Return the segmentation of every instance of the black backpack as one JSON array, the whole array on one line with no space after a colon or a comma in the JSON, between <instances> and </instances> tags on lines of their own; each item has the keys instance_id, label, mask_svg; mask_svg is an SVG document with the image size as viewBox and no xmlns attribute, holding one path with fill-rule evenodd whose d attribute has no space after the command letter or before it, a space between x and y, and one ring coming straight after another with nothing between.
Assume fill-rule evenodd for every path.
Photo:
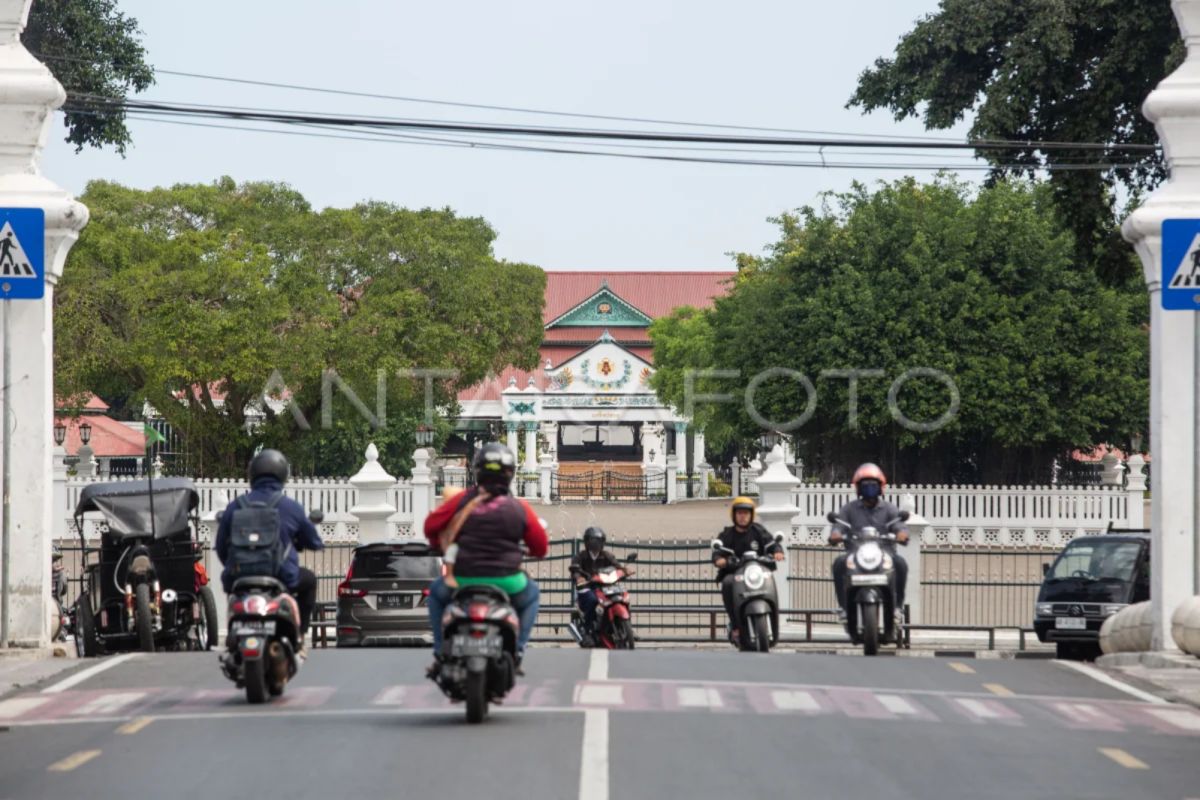
<instances>
[{"instance_id":1,"label":"black backpack","mask_svg":"<svg viewBox=\"0 0 1200 800\"><path fill-rule=\"evenodd\" d=\"M232 579L253 576L263 576L276 577L290 550L290 544L285 544L281 531L280 516L277 507L283 496L281 492L276 494L268 501L252 501L245 495L237 499L237 509L233 512L230 523L230 547L226 566Z\"/></svg>"}]
</instances>

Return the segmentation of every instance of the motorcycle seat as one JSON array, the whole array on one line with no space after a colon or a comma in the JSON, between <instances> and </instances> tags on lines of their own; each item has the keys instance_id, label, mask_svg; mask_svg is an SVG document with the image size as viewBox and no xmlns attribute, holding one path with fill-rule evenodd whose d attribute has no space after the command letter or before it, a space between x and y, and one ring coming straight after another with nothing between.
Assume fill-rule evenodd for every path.
<instances>
[{"instance_id":1,"label":"motorcycle seat","mask_svg":"<svg viewBox=\"0 0 1200 800\"><path fill-rule=\"evenodd\" d=\"M473 597L488 598L507 605L511 604L509 597L505 592L497 587L484 584L479 585L465 586L458 588L454 594L453 599L457 601Z\"/></svg>"},{"instance_id":2,"label":"motorcycle seat","mask_svg":"<svg viewBox=\"0 0 1200 800\"><path fill-rule=\"evenodd\" d=\"M234 583L232 588L235 593L241 591L264 590L274 594L279 594L287 592L286 586L276 578L267 576L252 576L237 579Z\"/></svg>"}]
</instances>

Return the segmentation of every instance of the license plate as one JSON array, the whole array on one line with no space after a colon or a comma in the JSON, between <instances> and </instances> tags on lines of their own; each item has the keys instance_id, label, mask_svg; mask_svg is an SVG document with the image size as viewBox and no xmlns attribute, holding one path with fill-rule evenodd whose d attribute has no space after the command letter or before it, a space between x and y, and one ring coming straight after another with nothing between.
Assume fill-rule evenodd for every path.
<instances>
[{"instance_id":1,"label":"license plate","mask_svg":"<svg viewBox=\"0 0 1200 800\"><path fill-rule=\"evenodd\" d=\"M887 585L888 581L887 575L881 575L868 574L866 575L851 575L851 584L855 585L878 586Z\"/></svg>"},{"instance_id":2,"label":"license plate","mask_svg":"<svg viewBox=\"0 0 1200 800\"><path fill-rule=\"evenodd\" d=\"M413 608L414 602L414 595L410 594L376 594L377 606L380 609L409 609Z\"/></svg>"},{"instance_id":3,"label":"license plate","mask_svg":"<svg viewBox=\"0 0 1200 800\"><path fill-rule=\"evenodd\" d=\"M1086 630L1087 624L1086 619L1081 617L1057 617L1055 626L1058 630Z\"/></svg>"},{"instance_id":4,"label":"license plate","mask_svg":"<svg viewBox=\"0 0 1200 800\"><path fill-rule=\"evenodd\" d=\"M234 635L250 634L267 635L273 635L277 624L273 621L233 621L231 630Z\"/></svg>"},{"instance_id":5,"label":"license plate","mask_svg":"<svg viewBox=\"0 0 1200 800\"><path fill-rule=\"evenodd\" d=\"M495 635L476 638L464 635L457 635L452 638L452 655L464 657L475 656L490 656L499 655L502 649L501 637Z\"/></svg>"}]
</instances>

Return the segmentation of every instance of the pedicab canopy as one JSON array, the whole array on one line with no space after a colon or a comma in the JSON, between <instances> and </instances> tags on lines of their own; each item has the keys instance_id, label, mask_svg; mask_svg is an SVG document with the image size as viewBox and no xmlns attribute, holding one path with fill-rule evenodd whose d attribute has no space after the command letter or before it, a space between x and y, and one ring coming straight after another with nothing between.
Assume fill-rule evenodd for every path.
<instances>
[{"instance_id":1,"label":"pedicab canopy","mask_svg":"<svg viewBox=\"0 0 1200 800\"><path fill-rule=\"evenodd\" d=\"M153 529L156 538L164 538L188 529L189 515L199 506L199 496L192 481L187 478L164 478L153 481L153 528L151 524L151 483L147 481L127 481L91 484L82 489L74 514L77 519L89 511L100 511L106 519L110 536L117 537L149 535Z\"/></svg>"}]
</instances>

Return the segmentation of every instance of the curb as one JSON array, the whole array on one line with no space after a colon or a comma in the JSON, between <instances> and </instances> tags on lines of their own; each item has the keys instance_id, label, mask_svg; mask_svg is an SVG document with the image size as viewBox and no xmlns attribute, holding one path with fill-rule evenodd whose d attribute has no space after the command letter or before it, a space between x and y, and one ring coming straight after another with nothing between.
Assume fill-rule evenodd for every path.
<instances>
[{"instance_id":1,"label":"curb","mask_svg":"<svg viewBox=\"0 0 1200 800\"><path fill-rule=\"evenodd\" d=\"M1180 653L1162 652L1124 652L1103 655L1096 659L1096 665L1107 668L1118 668L1134 666L1141 666L1153 669L1200 669L1200 658Z\"/></svg>"},{"instance_id":2,"label":"curb","mask_svg":"<svg viewBox=\"0 0 1200 800\"><path fill-rule=\"evenodd\" d=\"M962 658L982 660L1051 660L1055 658L1055 652L992 650L968 650L914 649L902 650L889 649L879 651L875 657L930 658ZM861 648L806 648L785 650L783 651L803 655L811 654L868 657L863 655Z\"/></svg>"}]
</instances>

